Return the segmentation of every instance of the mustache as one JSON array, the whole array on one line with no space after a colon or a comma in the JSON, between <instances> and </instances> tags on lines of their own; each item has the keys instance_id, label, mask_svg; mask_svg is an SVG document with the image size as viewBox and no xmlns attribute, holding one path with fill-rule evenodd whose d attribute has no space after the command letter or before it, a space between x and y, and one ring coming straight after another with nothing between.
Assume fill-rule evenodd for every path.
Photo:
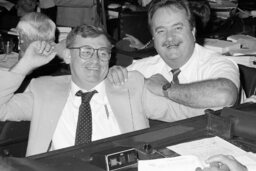
<instances>
[{"instance_id":1,"label":"mustache","mask_svg":"<svg viewBox=\"0 0 256 171\"><path fill-rule=\"evenodd\" d=\"M180 40L172 40L170 41L169 40L165 41L162 45L162 47L167 47L174 46L178 46L183 42Z\"/></svg>"}]
</instances>

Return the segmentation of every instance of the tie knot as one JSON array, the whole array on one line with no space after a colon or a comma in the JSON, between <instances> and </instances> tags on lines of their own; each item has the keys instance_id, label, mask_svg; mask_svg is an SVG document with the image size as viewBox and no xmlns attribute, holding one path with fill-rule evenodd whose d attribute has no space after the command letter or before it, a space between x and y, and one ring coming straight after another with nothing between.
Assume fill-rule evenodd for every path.
<instances>
[{"instance_id":1,"label":"tie knot","mask_svg":"<svg viewBox=\"0 0 256 171\"><path fill-rule=\"evenodd\" d=\"M81 96L82 100L82 103L86 102L90 102L91 99L96 92L97 94L97 91L96 90L89 92L85 92L85 93L80 90L76 93L76 96Z\"/></svg>"},{"instance_id":2,"label":"tie knot","mask_svg":"<svg viewBox=\"0 0 256 171\"><path fill-rule=\"evenodd\" d=\"M172 69L171 72L172 72L173 76L178 76L181 71L178 67L177 69Z\"/></svg>"},{"instance_id":3,"label":"tie knot","mask_svg":"<svg viewBox=\"0 0 256 171\"><path fill-rule=\"evenodd\" d=\"M172 69L171 71L173 75L173 78L172 83L175 84L179 84L178 74L179 75L181 71L178 67L177 69Z\"/></svg>"}]
</instances>

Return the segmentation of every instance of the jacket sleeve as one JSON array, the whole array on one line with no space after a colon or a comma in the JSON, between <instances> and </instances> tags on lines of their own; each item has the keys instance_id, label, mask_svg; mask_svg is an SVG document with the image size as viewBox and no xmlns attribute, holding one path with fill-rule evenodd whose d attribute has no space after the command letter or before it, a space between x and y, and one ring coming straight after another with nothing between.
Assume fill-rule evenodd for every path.
<instances>
[{"instance_id":1,"label":"jacket sleeve","mask_svg":"<svg viewBox=\"0 0 256 171\"><path fill-rule=\"evenodd\" d=\"M16 121L27 120L31 120L33 104L33 96L28 87L24 93L20 93L14 94L14 93L19 87L24 79L25 76L24 76L14 73L8 71L4 71L0 70L0 76L1 80L0 87L0 120L3 121L7 120Z\"/></svg>"}]
</instances>

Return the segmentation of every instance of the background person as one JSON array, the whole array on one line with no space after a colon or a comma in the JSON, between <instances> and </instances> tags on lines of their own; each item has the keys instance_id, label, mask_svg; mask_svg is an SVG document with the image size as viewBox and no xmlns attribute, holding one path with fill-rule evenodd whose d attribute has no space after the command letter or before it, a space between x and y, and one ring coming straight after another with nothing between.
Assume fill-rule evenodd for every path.
<instances>
[{"instance_id":1,"label":"background person","mask_svg":"<svg viewBox=\"0 0 256 171\"><path fill-rule=\"evenodd\" d=\"M45 15L40 13L35 12L31 12L20 19L19 23L18 23L16 28L18 33L19 39L19 49L20 47L19 53L20 57L23 56L26 50L31 43L38 40L43 41L45 41L54 42L55 38L56 25L55 24L52 20Z\"/></svg>"}]
</instances>

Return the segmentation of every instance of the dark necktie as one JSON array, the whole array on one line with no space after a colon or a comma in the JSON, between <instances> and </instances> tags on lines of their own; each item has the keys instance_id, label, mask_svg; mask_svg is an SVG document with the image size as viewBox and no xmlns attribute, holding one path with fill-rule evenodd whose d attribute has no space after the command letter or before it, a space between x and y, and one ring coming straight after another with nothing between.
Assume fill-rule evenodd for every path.
<instances>
[{"instance_id":1,"label":"dark necktie","mask_svg":"<svg viewBox=\"0 0 256 171\"><path fill-rule=\"evenodd\" d=\"M171 71L173 75L173 78L172 83L175 84L179 84L178 74L179 75L181 71L178 67L177 69L172 69Z\"/></svg>"},{"instance_id":2,"label":"dark necktie","mask_svg":"<svg viewBox=\"0 0 256 171\"><path fill-rule=\"evenodd\" d=\"M76 93L77 96L81 96L81 104L79 108L79 114L77 124L76 132L75 145L78 145L83 143L88 144L91 142L92 132L92 116L90 104L90 101L92 97L97 91L95 90L91 92L89 92L83 93L81 90Z\"/></svg>"}]
</instances>

